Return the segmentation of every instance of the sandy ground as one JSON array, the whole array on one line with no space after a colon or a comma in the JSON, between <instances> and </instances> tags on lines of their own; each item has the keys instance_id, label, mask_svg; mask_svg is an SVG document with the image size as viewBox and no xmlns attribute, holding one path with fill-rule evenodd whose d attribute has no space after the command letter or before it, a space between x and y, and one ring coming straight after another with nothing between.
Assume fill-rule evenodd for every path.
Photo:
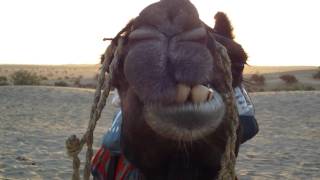
<instances>
[{"instance_id":1,"label":"sandy ground","mask_svg":"<svg viewBox=\"0 0 320 180\"><path fill-rule=\"evenodd\" d=\"M70 179L71 173L71 161L65 153L65 138L72 134L82 135L87 125L93 94L92 90L70 88L18 86L5 86L0 88L0 179ZM288 179L320 179L320 90L310 92L281 92L255 93L251 95L256 106L256 113L260 126L260 132L254 139L242 145L237 165L237 173L241 180ZM115 108L110 108L103 113L95 134L95 146L99 146L103 134L109 126Z\"/></svg>"},{"instance_id":2,"label":"sandy ground","mask_svg":"<svg viewBox=\"0 0 320 180\"><path fill-rule=\"evenodd\" d=\"M260 127L260 133L253 139L241 146L240 153L238 160L237 169L241 179L266 179L287 179L291 180L300 179L320 179L320 91L314 91L310 92L275 92L255 93L251 94L256 110L256 114Z\"/></svg>"}]
</instances>

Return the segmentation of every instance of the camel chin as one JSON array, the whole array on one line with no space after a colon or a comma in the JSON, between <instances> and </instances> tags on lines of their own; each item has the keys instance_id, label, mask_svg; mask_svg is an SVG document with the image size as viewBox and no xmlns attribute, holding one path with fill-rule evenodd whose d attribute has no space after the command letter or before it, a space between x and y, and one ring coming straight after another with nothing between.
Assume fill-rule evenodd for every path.
<instances>
[{"instance_id":1,"label":"camel chin","mask_svg":"<svg viewBox=\"0 0 320 180\"><path fill-rule=\"evenodd\" d=\"M216 91L203 85L198 85L191 88L187 86L179 84L177 87L177 103L169 106L151 105L145 106L143 113L146 122L156 134L168 139L188 142L200 139L214 132L222 122L226 109L224 102L220 94Z\"/></svg>"}]
</instances>

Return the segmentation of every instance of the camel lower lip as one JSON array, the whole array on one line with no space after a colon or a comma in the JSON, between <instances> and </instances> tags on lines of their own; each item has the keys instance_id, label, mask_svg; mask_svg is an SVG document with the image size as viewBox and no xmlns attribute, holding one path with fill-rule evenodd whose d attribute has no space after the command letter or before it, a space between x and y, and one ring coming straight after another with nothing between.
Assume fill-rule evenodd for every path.
<instances>
[{"instance_id":1,"label":"camel lower lip","mask_svg":"<svg viewBox=\"0 0 320 180\"><path fill-rule=\"evenodd\" d=\"M190 103L179 105L163 107L151 106L146 107L144 111L145 118L148 125L158 134L166 137L171 139L188 140L195 140L202 137L207 135L215 131L222 121L223 117L225 113L225 106L221 96L215 91L213 93L214 97L212 100L205 102L192 104Z\"/></svg>"}]
</instances>

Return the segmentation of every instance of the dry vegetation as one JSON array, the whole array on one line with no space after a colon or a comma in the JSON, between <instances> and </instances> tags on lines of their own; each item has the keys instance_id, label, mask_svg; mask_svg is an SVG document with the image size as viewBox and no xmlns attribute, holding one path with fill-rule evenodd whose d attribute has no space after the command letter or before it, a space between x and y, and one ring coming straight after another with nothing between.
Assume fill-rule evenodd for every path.
<instances>
[{"instance_id":1,"label":"dry vegetation","mask_svg":"<svg viewBox=\"0 0 320 180\"><path fill-rule=\"evenodd\" d=\"M40 76L38 76L35 72L31 72L26 70L20 70L16 71L10 75L10 78L14 86L15 85L40 85L40 80L41 80Z\"/></svg>"},{"instance_id":2,"label":"dry vegetation","mask_svg":"<svg viewBox=\"0 0 320 180\"><path fill-rule=\"evenodd\" d=\"M38 65L0 65L0 85L34 85L57 86L63 86L93 88L95 87L96 77L98 71L99 65L68 65L60 66Z\"/></svg>"},{"instance_id":3,"label":"dry vegetation","mask_svg":"<svg viewBox=\"0 0 320 180\"><path fill-rule=\"evenodd\" d=\"M320 69L316 67L309 66L285 67L274 67L252 66L246 66L244 73L244 76L247 83L250 91L301 91L320 90L320 81L314 77L319 73Z\"/></svg>"},{"instance_id":4,"label":"dry vegetation","mask_svg":"<svg viewBox=\"0 0 320 180\"><path fill-rule=\"evenodd\" d=\"M8 80L9 79L5 76L0 76L0 86L9 85Z\"/></svg>"},{"instance_id":5,"label":"dry vegetation","mask_svg":"<svg viewBox=\"0 0 320 180\"><path fill-rule=\"evenodd\" d=\"M293 75L287 74L283 74L285 75L281 75L279 78L285 82L286 84L290 84L297 83L298 82L297 78Z\"/></svg>"},{"instance_id":6,"label":"dry vegetation","mask_svg":"<svg viewBox=\"0 0 320 180\"><path fill-rule=\"evenodd\" d=\"M282 91L305 90L320 90L320 67L312 67L308 66L296 67L274 67L246 66L244 73L245 80L249 86L247 90L254 91ZM7 85L13 85L14 83L12 76L15 73L22 70L34 75L36 80L34 84L50 86L77 87L84 88L95 88L99 66L100 65L75 65L53 66L43 65L39 66L35 65L0 65L0 86Z\"/></svg>"},{"instance_id":7,"label":"dry vegetation","mask_svg":"<svg viewBox=\"0 0 320 180\"><path fill-rule=\"evenodd\" d=\"M314 74L313 73L313 78L319 80L320 80L320 67L318 67L318 71Z\"/></svg>"},{"instance_id":8,"label":"dry vegetation","mask_svg":"<svg viewBox=\"0 0 320 180\"><path fill-rule=\"evenodd\" d=\"M257 73L252 75L251 74L250 81L253 81L251 82L255 83L255 85L264 85L265 83L265 77L264 76Z\"/></svg>"}]
</instances>

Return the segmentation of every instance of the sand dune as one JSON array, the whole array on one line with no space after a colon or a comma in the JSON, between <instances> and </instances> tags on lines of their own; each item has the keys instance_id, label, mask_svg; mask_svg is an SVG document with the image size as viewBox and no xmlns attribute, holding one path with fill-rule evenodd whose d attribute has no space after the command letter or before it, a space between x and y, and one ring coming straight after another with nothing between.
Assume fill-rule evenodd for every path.
<instances>
[{"instance_id":1,"label":"sand dune","mask_svg":"<svg viewBox=\"0 0 320 180\"><path fill-rule=\"evenodd\" d=\"M0 161L0 179L70 179L71 173L71 162L65 152L64 144L66 137L72 134L82 135L86 128L93 96L93 90L70 88L19 86L5 86L0 88ZM310 92L285 92L253 93L252 97L256 107L256 112L260 127L260 133L252 140L242 145L238 159L237 170L240 179L320 179L320 113L319 109L320 101L320 90ZM109 108L105 110L99 123L95 135L95 146L99 146L102 135L110 124L115 108Z\"/></svg>"}]
</instances>

